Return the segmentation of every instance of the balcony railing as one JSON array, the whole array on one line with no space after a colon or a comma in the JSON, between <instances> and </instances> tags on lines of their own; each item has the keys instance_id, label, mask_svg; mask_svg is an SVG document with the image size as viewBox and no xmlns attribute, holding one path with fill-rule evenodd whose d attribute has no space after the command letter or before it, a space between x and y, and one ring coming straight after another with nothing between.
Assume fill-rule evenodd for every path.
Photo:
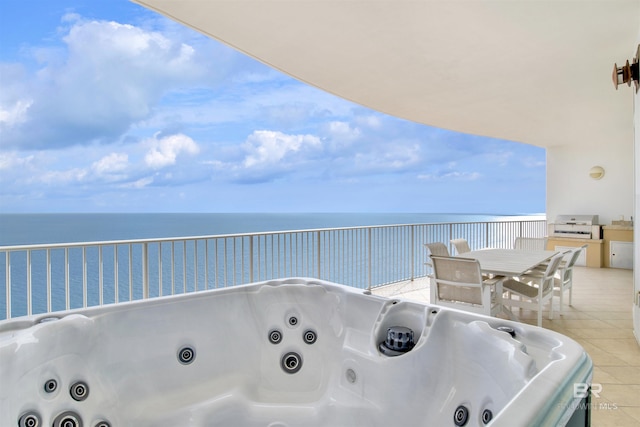
<instances>
[{"instance_id":1,"label":"balcony railing","mask_svg":"<svg viewBox=\"0 0 640 427\"><path fill-rule=\"evenodd\" d=\"M314 277L364 289L424 276L428 273L425 266L426 254L424 244L437 241L447 243L454 238L466 238L473 249L484 247L511 248L516 237L541 237L546 235L546 220L528 221L416 224L287 231L224 235L40 245L0 246L0 292L0 319L184 293L292 276Z\"/></svg>"}]
</instances>

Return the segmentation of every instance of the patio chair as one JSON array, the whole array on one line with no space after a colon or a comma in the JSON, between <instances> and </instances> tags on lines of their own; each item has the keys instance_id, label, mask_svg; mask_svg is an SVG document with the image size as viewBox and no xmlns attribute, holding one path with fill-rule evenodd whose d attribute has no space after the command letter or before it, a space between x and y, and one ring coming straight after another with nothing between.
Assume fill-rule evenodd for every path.
<instances>
[{"instance_id":1,"label":"patio chair","mask_svg":"<svg viewBox=\"0 0 640 427\"><path fill-rule=\"evenodd\" d=\"M432 243L426 243L425 246L427 249L427 260L425 263L428 269L427 276L429 277L431 301L435 301L435 290L436 288L434 278L433 270L433 266L430 255L444 256L448 256L450 255L449 251L447 247L444 243L438 242L434 242Z\"/></svg>"},{"instance_id":2,"label":"patio chair","mask_svg":"<svg viewBox=\"0 0 640 427\"><path fill-rule=\"evenodd\" d=\"M483 281L480 264L477 260L465 258L431 255L432 264L434 269L434 282L431 303L477 313L493 316L501 311L500 297L495 290L499 288L499 283L503 280L504 276L498 276Z\"/></svg>"},{"instance_id":3,"label":"patio chair","mask_svg":"<svg viewBox=\"0 0 640 427\"><path fill-rule=\"evenodd\" d=\"M542 327L542 313L545 302L550 302L549 320L553 319L553 307L552 300L554 293L554 277L563 258L564 254L560 253L551 258L548 265L543 274L533 273L520 276L516 280L512 279L504 280L503 285L504 291L508 293L508 297L502 300L503 305L514 307L531 309L537 311L537 325ZM519 299L514 299L515 295Z\"/></svg>"},{"instance_id":4,"label":"patio chair","mask_svg":"<svg viewBox=\"0 0 640 427\"><path fill-rule=\"evenodd\" d=\"M584 249L589 245L584 245L574 249L567 253L558 268L557 272L554 278L554 295L559 296L559 314L563 315L563 296L565 291L569 289L569 306L572 306L572 288L573 268L583 249Z\"/></svg>"},{"instance_id":5,"label":"patio chair","mask_svg":"<svg viewBox=\"0 0 640 427\"><path fill-rule=\"evenodd\" d=\"M554 278L554 295L559 297L559 314L563 316L564 298L564 292L569 290L569 306L572 306L572 287L573 269L582 251L588 247L586 243L585 245L563 252L564 256L559 266ZM542 275L548 263L544 263L527 273L533 275Z\"/></svg>"},{"instance_id":6,"label":"patio chair","mask_svg":"<svg viewBox=\"0 0 640 427\"><path fill-rule=\"evenodd\" d=\"M452 243L456 250L458 255L468 252L470 252L470 248L466 239L453 239L449 241Z\"/></svg>"},{"instance_id":7,"label":"patio chair","mask_svg":"<svg viewBox=\"0 0 640 427\"><path fill-rule=\"evenodd\" d=\"M434 242L432 243L426 243L425 246L428 252L427 255L427 259L426 263L428 266L432 266L430 255L445 256L450 256L447 246L443 243L439 242Z\"/></svg>"},{"instance_id":8,"label":"patio chair","mask_svg":"<svg viewBox=\"0 0 640 427\"><path fill-rule=\"evenodd\" d=\"M546 238L517 237L516 237L514 244L514 249L521 250L529 250L542 251L546 250L548 239Z\"/></svg>"}]
</instances>

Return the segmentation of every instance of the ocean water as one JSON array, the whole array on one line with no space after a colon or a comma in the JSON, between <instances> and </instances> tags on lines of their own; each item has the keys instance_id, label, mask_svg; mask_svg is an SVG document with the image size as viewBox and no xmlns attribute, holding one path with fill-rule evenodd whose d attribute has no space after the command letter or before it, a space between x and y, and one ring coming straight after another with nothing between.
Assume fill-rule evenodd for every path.
<instances>
[{"instance_id":1,"label":"ocean water","mask_svg":"<svg viewBox=\"0 0 640 427\"><path fill-rule=\"evenodd\" d=\"M154 238L197 236L274 231L400 224L418 224L460 222L472 222L541 219L545 218L544 214L506 216L487 214L398 213L260 213L160 214L123 214L0 214L0 246L18 245L103 241Z\"/></svg>"}]
</instances>

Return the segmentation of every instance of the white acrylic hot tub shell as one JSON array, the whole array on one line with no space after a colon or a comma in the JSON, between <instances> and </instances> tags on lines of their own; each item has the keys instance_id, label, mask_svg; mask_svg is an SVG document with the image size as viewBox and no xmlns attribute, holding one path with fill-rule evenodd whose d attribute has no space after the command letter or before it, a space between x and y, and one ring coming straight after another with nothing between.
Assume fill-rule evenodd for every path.
<instances>
[{"instance_id":1,"label":"white acrylic hot tub shell","mask_svg":"<svg viewBox=\"0 0 640 427\"><path fill-rule=\"evenodd\" d=\"M591 381L591 360L577 343L556 333L531 326L425 305L367 295L358 290L317 280L295 278L224 289L54 314L61 319L39 323L42 316L0 322L0 425L16 425L21 413L36 411L48 427L58 414L68 410L78 412L87 427L106 419L113 426L255 426L285 427L300 426L453 426L453 413L461 403L470 409L469 426L482 425L480 417L484 408L493 411L492 426L555 425L566 421L572 411L574 383ZM405 326L414 330L416 345L412 351L397 357L386 357L377 350L390 326ZM286 373L279 367L283 354L296 351L302 358L302 368L295 374ZM85 381L91 390L86 400L78 403L70 397L69 388L76 381ZM194 348L196 356L192 364L180 364L176 353L185 346ZM53 378L60 385L54 393L45 393L43 384ZM301 336L309 329L317 333L317 342L306 344ZM277 328L284 339L278 344L270 343L267 335ZM516 330L516 339L494 327L507 324ZM287 320L293 316L299 320L293 327Z\"/></svg>"}]
</instances>

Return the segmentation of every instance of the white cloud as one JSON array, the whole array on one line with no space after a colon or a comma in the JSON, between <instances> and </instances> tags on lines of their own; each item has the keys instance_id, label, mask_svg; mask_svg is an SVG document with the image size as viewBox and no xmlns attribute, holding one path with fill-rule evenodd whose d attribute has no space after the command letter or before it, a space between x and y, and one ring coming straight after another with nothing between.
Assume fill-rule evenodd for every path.
<instances>
[{"instance_id":1,"label":"white cloud","mask_svg":"<svg viewBox=\"0 0 640 427\"><path fill-rule=\"evenodd\" d=\"M532 157L526 157L522 159L522 164L527 168L544 168L546 165L544 158L540 158L540 159Z\"/></svg>"},{"instance_id":2,"label":"white cloud","mask_svg":"<svg viewBox=\"0 0 640 427\"><path fill-rule=\"evenodd\" d=\"M496 152L490 152L485 154L487 161L498 165L503 167L509 164L510 159L514 158L514 153L510 151L501 150Z\"/></svg>"},{"instance_id":3,"label":"white cloud","mask_svg":"<svg viewBox=\"0 0 640 427\"><path fill-rule=\"evenodd\" d=\"M405 172L419 165L422 160L421 149L419 145L409 142L398 140L396 141L390 141L388 145L380 145L371 147L369 151L362 150L354 155L351 172L355 174L397 173Z\"/></svg>"},{"instance_id":4,"label":"white cloud","mask_svg":"<svg viewBox=\"0 0 640 427\"><path fill-rule=\"evenodd\" d=\"M123 188L138 189L144 188L153 183L155 178L151 177L144 177L133 182L123 184L119 187Z\"/></svg>"},{"instance_id":5,"label":"white cloud","mask_svg":"<svg viewBox=\"0 0 640 427\"><path fill-rule=\"evenodd\" d=\"M467 172L453 171L444 172L433 174L420 174L416 177L421 180L432 181L474 181L479 179L482 175L477 172Z\"/></svg>"},{"instance_id":6,"label":"white cloud","mask_svg":"<svg viewBox=\"0 0 640 427\"><path fill-rule=\"evenodd\" d=\"M5 128L10 128L22 123L26 121L27 116L26 114L29 108L32 104L32 100L19 100L12 105L4 107L5 106L0 105L0 129Z\"/></svg>"},{"instance_id":7,"label":"white cloud","mask_svg":"<svg viewBox=\"0 0 640 427\"><path fill-rule=\"evenodd\" d=\"M382 127L382 123L379 116L375 115L368 115L364 116L360 116L356 118L356 122L361 126L365 126L372 129L379 129Z\"/></svg>"},{"instance_id":8,"label":"white cloud","mask_svg":"<svg viewBox=\"0 0 640 427\"><path fill-rule=\"evenodd\" d=\"M312 149L321 148L322 144L320 140L317 136L309 135L290 135L275 131L260 130L252 133L243 145L246 155L243 164L246 168L251 168L263 166L274 165L296 154L302 153Z\"/></svg>"},{"instance_id":9,"label":"white cloud","mask_svg":"<svg viewBox=\"0 0 640 427\"><path fill-rule=\"evenodd\" d=\"M178 155L183 153L193 155L198 154L200 150L199 146L188 136L181 134L172 135L164 137L158 139L158 133L143 143L150 146L149 150L145 156L145 161L146 165L154 169L158 169L175 164Z\"/></svg>"},{"instance_id":10,"label":"white cloud","mask_svg":"<svg viewBox=\"0 0 640 427\"><path fill-rule=\"evenodd\" d=\"M361 137L362 133L359 128L355 128L351 126L349 122L341 121L333 121L328 124L328 132L331 137L336 139L342 142L350 142L355 140Z\"/></svg>"},{"instance_id":11,"label":"white cloud","mask_svg":"<svg viewBox=\"0 0 640 427\"><path fill-rule=\"evenodd\" d=\"M102 175L106 174L122 172L127 168L128 164L128 155L125 153L112 153L97 161L92 164L92 168L97 174Z\"/></svg>"},{"instance_id":12,"label":"white cloud","mask_svg":"<svg viewBox=\"0 0 640 427\"><path fill-rule=\"evenodd\" d=\"M23 169L32 165L35 158L34 155L21 156L15 152L0 152L0 170Z\"/></svg>"},{"instance_id":13,"label":"white cloud","mask_svg":"<svg viewBox=\"0 0 640 427\"><path fill-rule=\"evenodd\" d=\"M32 56L41 63L41 68L31 74L7 63L3 68L3 85L13 88L10 95L0 95L0 128L5 145L20 148L53 148L95 142L114 142L136 123L149 117L158 101L166 94L185 86L196 87L208 76L204 63L208 58L198 56L195 48L179 40L169 39L159 32L149 31L132 25L103 21L83 21L73 14L63 18L70 27L63 39L64 47L31 49Z\"/></svg>"},{"instance_id":14,"label":"white cloud","mask_svg":"<svg viewBox=\"0 0 640 427\"><path fill-rule=\"evenodd\" d=\"M86 179L88 175L87 170L82 168L73 168L68 170L56 171L48 171L41 175L36 178L36 180L49 185L56 185L67 184L76 182L80 182Z\"/></svg>"}]
</instances>

